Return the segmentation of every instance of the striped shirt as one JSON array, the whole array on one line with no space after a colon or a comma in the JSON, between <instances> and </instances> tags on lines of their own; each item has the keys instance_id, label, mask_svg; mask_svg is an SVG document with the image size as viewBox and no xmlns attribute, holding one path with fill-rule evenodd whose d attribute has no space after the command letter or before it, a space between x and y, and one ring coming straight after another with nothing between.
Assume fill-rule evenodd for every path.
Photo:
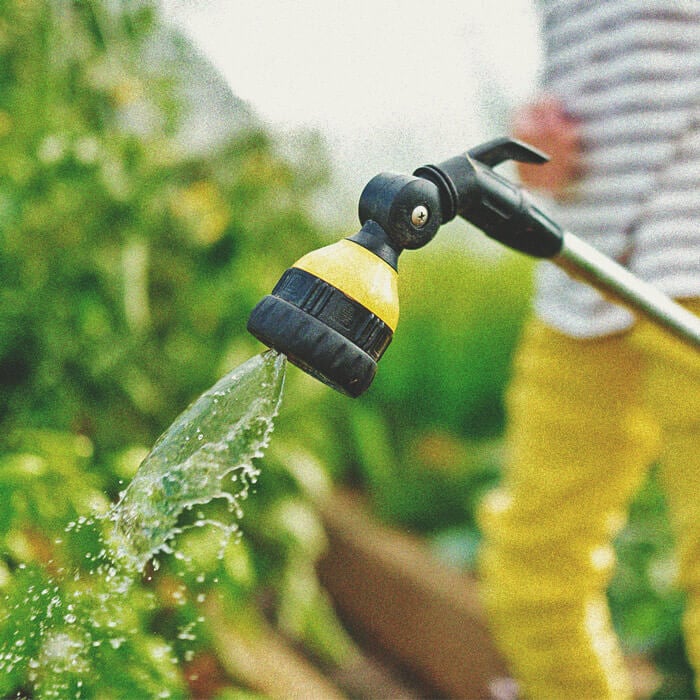
<instances>
[{"instance_id":1,"label":"striped shirt","mask_svg":"<svg viewBox=\"0 0 700 700\"><path fill-rule=\"evenodd\" d=\"M548 205L556 220L607 255L624 262L632 272L676 298L700 297L700 0L539 0L545 55L543 90L560 98L569 113L581 123L584 175L575 185L571 200ZM593 288L573 280L554 265L546 264L538 268L535 308L538 315L548 324L574 337L594 337L624 330L634 322L631 313L605 301Z\"/></svg>"}]
</instances>

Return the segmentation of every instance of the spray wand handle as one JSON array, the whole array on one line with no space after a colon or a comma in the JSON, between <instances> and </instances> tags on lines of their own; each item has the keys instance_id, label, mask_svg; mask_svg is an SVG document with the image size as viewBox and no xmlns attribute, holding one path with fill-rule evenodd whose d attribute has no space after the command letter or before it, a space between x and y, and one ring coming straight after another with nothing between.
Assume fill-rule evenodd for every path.
<instances>
[{"instance_id":1,"label":"spray wand handle","mask_svg":"<svg viewBox=\"0 0 700 700\"><path fill-rule=\"evenodd\" d=\"M563 229L536 206L524 190L492 169L507 160L539 164L549 161L547 155L522 142L507 138L499 138L471 149L465 154L452 158L437 165L428 165L417 169L413 175L432 181L440 190L441 216L443 223L460 216L476 226L490 237L511 248L538 258L552 258L561 251L563 243Z\"/></svg>"},{"instance_id":2,"label":"spray wand handle","mask_svg":"<svg viewBox=\"0 0 700 700\"><path fill-rule=\"evenodd\" d=\"M476 226L492 238L515 250L540 258L546 258L573 276L586 282L617 302L646 317L696 349L700 349L700 319L653 286L640 279L615 261L599 252L571 233L566 231L538 208L523 189L491 169L507 160L543 164L549 159L545 154L522 142L506 138L501 138L473 148L464 155L455 157L436 166L423 166L413 174L433 182L440 192L441 218L443 224L458 215Z\"/></svg>"}]
</instances>

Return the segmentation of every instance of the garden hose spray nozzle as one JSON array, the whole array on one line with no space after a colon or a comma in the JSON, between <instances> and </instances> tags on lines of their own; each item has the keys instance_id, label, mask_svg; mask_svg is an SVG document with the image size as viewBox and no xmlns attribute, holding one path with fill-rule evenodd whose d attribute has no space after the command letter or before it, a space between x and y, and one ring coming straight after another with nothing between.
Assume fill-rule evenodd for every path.
<instances>
[{"instance_id":1,"label":"garden hose spray nozzle","mask_svg":"<svg viewBox=\"0 0 700 700\"><path fill-rule=\"evenodd\" d=\"M354 235L305 255L284 273L270 295L263 298L254 309L248 321L248 330L262 342L287 356L290 361L321 381L353 397L358 396L368 388L376 374L377 364L391 341L399 318L397 274L399 253L405 248L418 248L431 240L440 225L438 189L433 183L421 178L383 174L376 177L366 186L360 201L361 230Z\"/></svg>"},{"instance_id":2,"label":"garden hose spray nozzle","mask_svg":"<svg viewBox=\"0 0 700 700\"><path fill-rule=\"evenodd\" d=\"M519 141L501 137L437 165L419 167L412 176L383 173L372 179L363 190L358 207L362 229L351 237L305 255L284 273L272 292L256 305L248 321L249 331L267 345L286 355L293 364L340 391L356 398L368 388L376 373L377 363L391 341L398 319L397 268L401 250L420 248L433 239L440 225L460 216L500 243L533 257L550 259L553 263L678 336L695 348L700 348L700 320L660 292L562 228L534 204L524 190L492 170L507 159L541 165L548 156Z\"/></svg>"}]
</instances>

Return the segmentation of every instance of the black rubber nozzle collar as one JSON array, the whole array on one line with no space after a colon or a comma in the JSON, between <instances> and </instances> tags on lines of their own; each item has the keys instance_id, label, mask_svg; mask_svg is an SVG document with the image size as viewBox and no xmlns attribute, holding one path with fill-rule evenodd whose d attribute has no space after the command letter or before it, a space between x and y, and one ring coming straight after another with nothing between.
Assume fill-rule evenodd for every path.
<instances>
[{"instance_id":1,"label":"black rubber nozzle collar","mask_svg":"<svg viewBox=\"0 0 700 700\"><path fill-rule=\"evenodd\" d=\"M291 267L283 275L271 294L263 298L253 310L248 320L248 330L265 344L286 355L291 362L328 385L352 397L357 397L369 387L376 373L377 363L392 340L393 332L379 317L329 283L301 269Z\"/></svg>"}]
</instances>

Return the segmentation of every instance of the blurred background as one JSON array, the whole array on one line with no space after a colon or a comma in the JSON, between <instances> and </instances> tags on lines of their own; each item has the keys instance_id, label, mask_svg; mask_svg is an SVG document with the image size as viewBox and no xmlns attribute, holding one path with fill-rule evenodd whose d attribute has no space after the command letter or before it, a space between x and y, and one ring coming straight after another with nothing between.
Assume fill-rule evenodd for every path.
<instances>
[{"instance_id":1,"label":"blurred background","mask_svg":"<svg viewBox=\"0 0 700 700\"><path fill-rule=\"evenodd\" d=\"M298 6L276 0L264 0L254 5L223 0L168 0L162 5L167 16L198 47L240 98L252 105L260 119L284 133L288 149L290 130L311 128L322 132L332 164L331 193L320 200L320 213L332 223L345 227L355 225L358 194L370 177L386 169L409 173L420 163L443 159L464 150L488 133L502 133L509 105L534 89L540 49L536 18L531 0L508 0L499 4L442 0L429 10L420 2L358 0L353 3L310 1Z\"/></svg>"},{"instance_id":2,"label":"blurred background","mask_svg":"<svg viewBox=\"0 0 700 700\"><path fill-rule=\"evenodd\" d=\"M439 161L507 131L508 113L535 88L540 47L530 0L438 2L311 2L201 0L4 0L0 5L0 558L2 697L34 697L58 673L62 697L236 697L285 696L271 676L293 677L306 663L327 679L363 651L344 628L315 571L328 545L321 505L334 490L352 488L374 519L417 536L444 566L470 572L480 543L473 510L486 489L497 483L502 462L503 396L514 346L530 302L531 262L495 247L464 223L452 223L425 251L401 256L401 324L369 393L352 402L290 367L283 406L255 493L245 503L240 537L219 558L215 541L200 529L187 531L176 543L197 565L189 571L167 556L121 603L124 644L96 646L83 667L56 667L55 638L35 634L32 648L12 649L19 632L34 628L52 612L28 604L28 592L50 585L64 605L82 583L54 576L81 567L94 542L66 527L116 499L157 437L192 400L229 370L263 348L244 331L249 311L300 254L357 230L356 203L364 183L380 171L410 172L423 163ZM653 665L659 698L692 696L678 623L683 601L672 587L673 561L664 505L652 474L634 506L631 523L618 540L620 564L609 594L625 650ZM67 631L89 628L99 642L93 611L85 610ZM272 638L287 648L270 668ZM215 615L202 601L217 599Z\"/></svg>"}]
</instances>

